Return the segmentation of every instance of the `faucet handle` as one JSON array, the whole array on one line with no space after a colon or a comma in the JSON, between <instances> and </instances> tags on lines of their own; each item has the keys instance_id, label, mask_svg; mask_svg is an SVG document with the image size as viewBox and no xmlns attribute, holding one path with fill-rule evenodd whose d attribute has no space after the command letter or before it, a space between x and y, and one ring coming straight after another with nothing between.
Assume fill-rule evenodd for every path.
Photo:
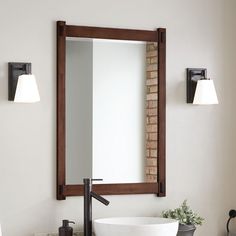
<instances>
[{"instance_id":1,"label":"faucet handle","mask_svg":"<svg viewBox=\"0 0 236 236\"><path fill-rule=\"evenodd\" d=\"M91 181L103 181L103 179L91 179Z\"/></svg>"}]
</instances>

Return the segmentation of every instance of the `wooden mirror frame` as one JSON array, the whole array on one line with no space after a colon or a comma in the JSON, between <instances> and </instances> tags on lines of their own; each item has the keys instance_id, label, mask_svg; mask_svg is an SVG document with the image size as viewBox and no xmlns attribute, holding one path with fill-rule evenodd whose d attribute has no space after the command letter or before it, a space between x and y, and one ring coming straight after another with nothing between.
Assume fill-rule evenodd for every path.
<instances>
[{"instance_id":1,"label":"wooden mirror frame","mask_svg":"<svg viewBox=\"0 0 236 236\"><path fill-rule=\"evenodd\" d=\"M65 121L66 117L65 112L65 104L66 56L66 37L76 37L125 40L131 40L153 42L157 42L158 46L158 101L157 110L158 108L157 147L158 151L157 158L158 162L157 171L157 183L140 183L94 184L93 186L93 190L102 195L136 194L157 194L157 196L162 197L166 195L166 172L165 167L166 163L165 158L165 127L166 113L165 109L166 103L166 29L160 28L154 31L126 29L90 27L84 26L66 25L66 22L62 21L58 21L57 24L57 182L56 187L58 200L64 200L68 196L79 196L83 195L83 184L73 185L66 185L66 167L65 144L65 126L66 128Z\"/></svg>"}]
</instances>

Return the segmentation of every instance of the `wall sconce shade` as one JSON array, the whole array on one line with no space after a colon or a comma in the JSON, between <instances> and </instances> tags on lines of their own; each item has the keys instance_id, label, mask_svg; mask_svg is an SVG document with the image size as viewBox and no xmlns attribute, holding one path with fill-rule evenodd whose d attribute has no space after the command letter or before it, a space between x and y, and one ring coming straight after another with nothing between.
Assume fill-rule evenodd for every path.
<instances>
[{"instance_id":1,"label":"wall sconce shade","mask_svg":"<svg viewBox=\"0 0 236 236\"><path fill-rule=\"evenodd\" d=\"M8 77L9 82L8 87L8 93L9 91L8 100L10 101L26 103L29 103L36 102L40 101L40 98L36 81L35 76L31 74L31 63L8 63L8 70L9 79Z\"/></svg>"},{"instance_id":2,"label":"wall sconce shade","mask_svg":"<svg viewBox=\"0 0 236 236\"><path fill-rule=\"evenodd\" d=\"M202 80L198 80L197 85L193 102L193 104L203 105L218 104L218 101L214 85L213 80L209 79L200 79Z\"/></svg>"},{"instance_id":3,"label":"wall sconce shade","mask_svg":"<svg viewBox=\"0 0 236 236\"><path fill-rule=\"evenodd\" d=\"M37 102L40 101L40 98L36 81L35 76L31 74L25 74L18 77L18 81L15 95L14 102L29 103Z\"/></svg>"},{"instance_id":4,"label":"wall sconce shade","mask_svg":"<svg viewBox=\"0 0 236 236\"><path fill-rule=\"evenodd\" d=\"M213 80L208 79L206 78L207 74L207 70L204 68L187 68L187 103L199 104L200 105L218 104L218 101L214 85Z\"/></svg>"}]
</instances>

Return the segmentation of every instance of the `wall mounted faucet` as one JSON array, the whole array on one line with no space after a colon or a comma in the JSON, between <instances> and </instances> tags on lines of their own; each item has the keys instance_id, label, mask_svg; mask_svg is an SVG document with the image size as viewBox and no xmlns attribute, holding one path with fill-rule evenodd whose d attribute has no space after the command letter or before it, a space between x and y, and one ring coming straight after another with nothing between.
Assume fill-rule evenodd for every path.
<instances>
[{"instance_id":1,"label":"wall mounted faucet","mask_svg":"<svg viewBox=\"0 0 236 236\"><path fill-rule=\"evenodd\" d=\"M92 236L92 197L104 204L104 205L108 205L109 203L109 201L104 198L96 193L92 191L92 181L102 181L102 179L95 179L85 178L83 179L84 185L84 236Z\"/></svg>"}]
</instances>

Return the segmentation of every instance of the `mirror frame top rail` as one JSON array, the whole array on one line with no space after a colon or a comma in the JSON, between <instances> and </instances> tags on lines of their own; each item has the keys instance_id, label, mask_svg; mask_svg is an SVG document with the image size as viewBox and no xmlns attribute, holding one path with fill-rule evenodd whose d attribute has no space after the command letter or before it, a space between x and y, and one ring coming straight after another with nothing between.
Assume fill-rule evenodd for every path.
<instances>
[{"instance_id":1,"label":"mirror frame top rail","mask_svg":"<svg viewBox=\"0 0 236 236\"><path fill-rule=\"evenodd\" d=\"M158 197L162 197L166 196L166 115L166 28L159 28L153 31L149 30L124 29L116 28L106 28L85 26L67 25L65 21L57 21L57 181L56 186L57 200L64 200L69 196L83 196L83 184L73 185L66 184L66 145L65 147L66 140L65 136L66 132L66 128L65 121L66 117L65 112L65 101L66 95L65 91L66 71L66 37L98 38L103 39L131 40L138 41L157 42L158 58L158 100L157 110L158 115L157 136L157 148L158 152L157 157L157 183L126 183L104 184L93 184L93 190L102 195L138 194L157 194Z\"/></svg>"}]
</instances>

